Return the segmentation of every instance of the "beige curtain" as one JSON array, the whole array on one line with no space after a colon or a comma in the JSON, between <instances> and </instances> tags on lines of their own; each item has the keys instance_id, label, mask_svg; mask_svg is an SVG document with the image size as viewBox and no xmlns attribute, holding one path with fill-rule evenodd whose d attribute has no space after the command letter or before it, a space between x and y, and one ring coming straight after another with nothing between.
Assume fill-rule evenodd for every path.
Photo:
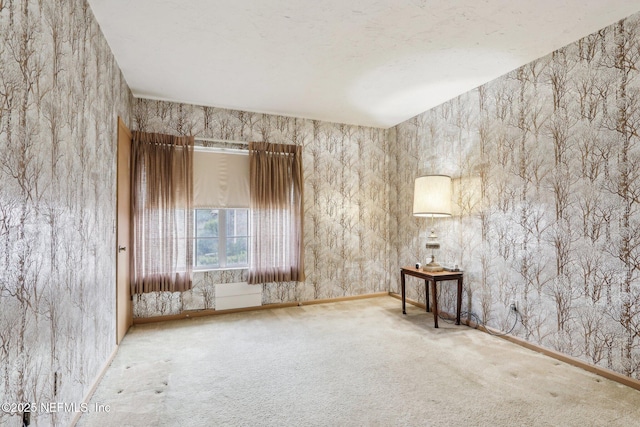
<instances>
[{"instance_id":1,"label":"beige curtain","mask_svg":"<svg viewBox=\"0 0 640 427\"><path fill-rule=\"evenodd\" d=\"M191 277L193 261L192 229L193 225L192 212L193 182L192 173L194 138L139 132L133 132L131 167L132 182L131 197L132 220L131 293L136 294L161 291L174 292L184 291L191 288Z\"/></svg>"},{"instance_id":2,"label":"beige curtain","mask_svg":"<svg viewBox=\"0 0 640 427\"><path fill-rule=\"evenodd\" d=\"M264 142L252 142L249 146L250 178L250 206L252 217L252 248L250 256L249 283L254 284L271 282L304 281L303 208L302 147L293 145L272 144Z\"/></svg>"}]
</instances>

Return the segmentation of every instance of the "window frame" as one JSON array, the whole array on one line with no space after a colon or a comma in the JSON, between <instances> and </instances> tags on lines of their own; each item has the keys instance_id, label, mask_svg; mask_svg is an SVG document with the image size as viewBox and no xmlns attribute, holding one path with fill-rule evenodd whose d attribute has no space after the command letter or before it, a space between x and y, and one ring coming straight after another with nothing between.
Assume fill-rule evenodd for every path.
<instances>
[{"instance_id":1,"label":"window frame","mask_svg":"<svg viewBox=\"0 0 640 427\"><path fill-rule=\"evenodd\" d=\"M204 271L227 270L238 269L245 269L249 268L250 247L251 216L248 208L193 208L193 219L194 223L193 232L193 271L203 272ZM198 237L197 217L198 211L217 211L218 215L218 232L216 237ZM229 238L246 238L247 244L247 264L227 265L227 244ZM197 265L198 261L198 240L213 240L218 239L218 265ZM246 211L247 215L247 231L246 235L234 235L229 237L227 234L227 212L232 211Z\"/></svg>"}]
</instances>

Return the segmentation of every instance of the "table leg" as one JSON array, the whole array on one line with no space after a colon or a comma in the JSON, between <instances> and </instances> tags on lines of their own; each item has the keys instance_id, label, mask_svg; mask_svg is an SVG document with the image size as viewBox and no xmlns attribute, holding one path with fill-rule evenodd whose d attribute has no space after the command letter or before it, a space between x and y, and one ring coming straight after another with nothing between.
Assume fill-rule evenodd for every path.
<instances>
[{"instance_id":1,"label":"table leg","mask_svg":"<svg viewBox=\"0 0 640 427\"><path fill-rule=\"evenodd\" d=\"M426 296L425 300L426 312L428 312L430 311L429 292L429 284L428 280L425 279L425 296Z\"/></svg>"},{"instance_id":2,"label":"table leg","mask_svg":"<svg viewBox=\"0 0 640 427\"><path fill-rule=\"evenodd\" d=\"M402 312L406 315L406 301L405 282L405 275L403 271L401 271L401 290L402 308Z\"/></svg>"},{"instance_id":3,"label":"table leg","mask_svg":"<svg viewBox=\"0 0 640 427\"><path fill-rule=\"evenodd\" d=\"M438 328L438 315L437 294L437 290L436 281L432 279L431 283L432 283L433 306L432 311L433 309L435 329L436 328Z\"/></svg>"},{"instance_id":4,"label":"table leg","mask_svg":"<svg viewBox=\"0 0 640 427\"><path fill-rule=\"evenodd\" d=\"M457 282L457 294L456 321L456 325L460 325L460 315L461 309L462 295L463 279L459 278Z\"/></svg>"}]
</instances>

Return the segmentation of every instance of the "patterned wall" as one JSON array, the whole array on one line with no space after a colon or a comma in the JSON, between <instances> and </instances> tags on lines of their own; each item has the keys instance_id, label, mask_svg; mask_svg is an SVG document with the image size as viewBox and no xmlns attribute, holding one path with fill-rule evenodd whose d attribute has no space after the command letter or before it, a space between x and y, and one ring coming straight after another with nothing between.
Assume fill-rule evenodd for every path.
<instances>
[{"instance_id":1,"label":"patterned wall","mask_svg":"<svg viewBox=\"0 0 640 427\"><path fill-rule=\"evenodd\" d=\"M388 204L388 157L390 150L385 130L337 124L301 119L142 99L136 99L134 107L132 128L136 130L240 141L262 140L277 143L304 145L303 163L305 183L305 268L307 276L305 283L272 283L263 285L263 304L321 299L364 294L389 290L390 277L397 277L389 261L391 227ZM192 309L214 308L213 284L246 281L246 269L194 273L194 289L184 293L148 294L134 298L134 316L143 317L173 314Z\"/></svg>"},{"instance_id":2,"label":"patterned wall","mask_svg":"<svg viewBox=\"0 0 640 427\"><path fill-rule=\"evenodd\" d=\"M424 172L448 173L456 178L458 215L437 222L443 244L440 259L461 265L466 271L465 306L497 329L509 328L508 307L516 299L523 319L514 332L520 337L639 379L640 373L640 239L635 231L640 223L640 144L637 127L640 122L640 16L633 16L387 131L292 118L146 100L134 101L88 6L83 0L42 1L0 1L0 316L0 394L6 402L80 402L114 347L116 116L121 115L134 129L235 140L257 140L304 145L306 282L265 284L263 303L311 300L397 289L397 267L425 259L426 222L411 216L413 179ZM195 274L196 288L188 293L147 295L134 301L136 317L175 313L189 309L213 308L212 284L245 280L246 270L228 270ZM67 425L73 413L34 414L32 425ZM0 412L1 425L20 425L18 417ZM417 287L411 287L409 297L424 299ZM445 307L452 308L451 295L445 294Z\"/></svg>"},{"instance_id":3,"label":"patterned wall","mask_svg":"<svg viewBox=\"0 0 640 427\"><path fill-rule=\"evenodd\" d=\"M2 402L59 402L80 403L115 347L115 197L116 121L118 114L129 122L132 96L85 0L42 1L28 0L10 0L0 2L0 393ZM33 414L31 425L69 425L73 412ZM22 426L19 416L0 411L0 425Z\"/></svg>"},{"instance_id":4,"label":"patterned wall","mask_svg":"<svg viewBox=\"0 0 640 427\"><path fill-rule=\"evenodd\" d=\"M635 15L399 125L388 135L397 149L392 159L394 206L399 229L392 246L398 248L398 259L408 262L426 258L423 248L427 230L427 222L411 216L412 181L419 173L451 173L460 189L456 196L459 214L437 223L443 245L442 260L459 263L466 270L466 307L494 327L507 330L513 318L506 319L510 301L518 301L522 321L513 332L521 338L640 379L640 219L640 15Z\"/></svg>"}]
</instances>

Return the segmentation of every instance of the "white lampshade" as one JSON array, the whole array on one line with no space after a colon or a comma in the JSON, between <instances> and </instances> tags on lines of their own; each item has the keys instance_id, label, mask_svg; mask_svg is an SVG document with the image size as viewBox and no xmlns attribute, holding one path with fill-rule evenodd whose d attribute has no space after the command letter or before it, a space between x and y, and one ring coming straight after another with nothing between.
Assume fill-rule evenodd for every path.
<instances>
[{"instance_id":1,"label":"white lampshade","mask_svg":"<svg viewBox=\"0 0 640 427\"><path fill-rule=\"evenodd\" d=\"M423 217L444 217L451 216L452 210L451 205L452 183L450 176L440 175L429 175L420 177L415 180L414 194L413 215Z\"/></svg>"}]
</instances>

